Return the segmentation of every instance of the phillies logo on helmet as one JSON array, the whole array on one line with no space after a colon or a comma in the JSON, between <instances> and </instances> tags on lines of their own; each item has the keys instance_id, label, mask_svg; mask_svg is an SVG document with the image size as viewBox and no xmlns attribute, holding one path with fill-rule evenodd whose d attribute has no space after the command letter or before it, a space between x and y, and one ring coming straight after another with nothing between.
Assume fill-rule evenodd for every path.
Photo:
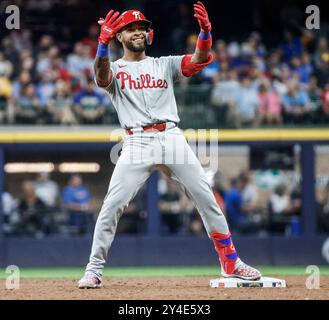
<instances>
[{"instance_id":1,"label":"phillies logo on helmet","mask_svg":"<svg viewBox=\"0 0 329 320\"><path fill-rule=\"evenodd\" d=\"M140 14L142 14L138 11L133 11L132 13L134 16L136 20L140 20L141 19Z\"/></svg>"},{"instance_id":2,"label":"phillies logo on helmet","mask_svg":"<svg viewBox=\"0 0 329 320\"><path fill-rule=\"evenodd\" d=\"M150 21L146 19L142 12L135 10L131 9L133 10L130 10L123 12L121 16L122 18L122 28L128 25L137 21L142 22L144 26L145 26L147 31L150 31L151 23Z\"/></svg>"}]
</instances>

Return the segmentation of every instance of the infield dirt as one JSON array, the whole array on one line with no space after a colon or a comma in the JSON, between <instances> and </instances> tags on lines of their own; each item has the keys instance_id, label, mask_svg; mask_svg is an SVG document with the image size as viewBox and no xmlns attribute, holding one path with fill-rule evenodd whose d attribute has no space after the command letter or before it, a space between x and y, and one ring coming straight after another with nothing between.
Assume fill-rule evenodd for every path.
<instances>
[{"instance_id":1,"label":"infield dirt","mask_svg":"<svg viewBox=\"0 0 329 320\"><path fill-rule=\"evenodd\" d=\"M74 300L78 299L87 300L173 300L179 299L184 300L230 300L239 299L272 300L301 300L322 299L329 300L329 276L321 276L320 281L320 289L307 289L305 284L306 276L292 276L278 277L287 281L287 288L266 289L264 288L236 288L232 289L216 288L210 288L209 283L210 277L161 277L139 278L105 278L103 282L103 288L94 290L90 289L77 289L77 279L20 280L20 289L12 290L5 289L5 280L0 280L0 299L29 300Z\"/></svg>"}]
</instances>

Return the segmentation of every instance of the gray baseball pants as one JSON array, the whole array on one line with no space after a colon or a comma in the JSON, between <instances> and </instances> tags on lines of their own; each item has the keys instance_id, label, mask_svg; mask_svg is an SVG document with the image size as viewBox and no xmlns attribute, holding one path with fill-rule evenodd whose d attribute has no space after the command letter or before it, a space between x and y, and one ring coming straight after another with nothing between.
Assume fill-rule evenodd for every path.
<instances>
[{"instance_id":1,"label":"gray baseball pants","mask_svg":"<svg viewBox=\"0 0 329 320\"><path fill-rule=\"evenodd\" d=\"M134 197L151 174L154 169L160 166L165 167L174 179L178 181L194 204L201 216L205 228L209 237L212 232L217 232L227 234L229 231L226 219L216 201L210 185L207 181L205 173L199 161L190 147L180 129L173 127L161 132L142 132L125 136L121 154L114 169L104 201L95 226L92 248L89 262L86 268L86 272L90 272L100 276L107 259L108 252L114 238L119 220L125 208Z\"/></svg>"}]
</instances>

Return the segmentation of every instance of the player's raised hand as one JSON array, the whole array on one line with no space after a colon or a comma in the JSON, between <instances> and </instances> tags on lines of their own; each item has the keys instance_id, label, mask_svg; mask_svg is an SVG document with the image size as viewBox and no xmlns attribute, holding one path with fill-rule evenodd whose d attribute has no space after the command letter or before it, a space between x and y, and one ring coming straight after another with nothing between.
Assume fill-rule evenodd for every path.
<instances>
[{"instance_id":1,"label":"player's raised hand","mask_svg":"<svg viewBox=\"0 0 329 320\"><path fill-rule=\"evenodd\" d=\"M198 1L198 2L194 4L194 17L197 19L201 29L203 32L207 33L211 31L211 24L208 15L207 11L204 5L201 1Z\"/></svg>"},{"instance_id":2,"label":"player's raised hand","mask_svg":"<svg viewBox=\"0 0 329 320\"><path fill-rule=\"evenodd\" d=\"M98 20L98 24L102 26L101 27L100 35L98 38L98 42L100 42L106 45L108 45L110 41L114 38L117 32L121 27L122 20L119 12L114 12L114 10L110 10L105 18L101 18Z\"/></svg>"}]
</instances>

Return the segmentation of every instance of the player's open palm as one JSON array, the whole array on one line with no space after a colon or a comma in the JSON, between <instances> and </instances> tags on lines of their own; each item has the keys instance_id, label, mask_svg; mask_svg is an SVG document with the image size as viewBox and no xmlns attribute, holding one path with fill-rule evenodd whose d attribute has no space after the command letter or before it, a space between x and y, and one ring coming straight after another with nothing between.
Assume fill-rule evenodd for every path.
<instances>
[{"instance_id":1,"label":"player's open palm","mask_svg":"<svg viewBox=\"0 0 329 320\"><path fill-rule=\"evenodd\" d=\"M204 5L201 1L198 1L198 2L194 4L194 16L198 21L200 27L203 32L207 33L211 31L211 24L208 15L207 11Z\"/></svg>"},{"instance_id":2,"label":"player's open palm","mask_svg":"<svg viewBox=\"0 0 329 320\"><path fill-rule=\"evenodd\" d=\"M119 12L114 12L114 10L110 10L105 18L101 18L98 20L98 24L101 25L101 29L99 39L98 37L98 42L100 42L106 45L108 45L110 41L114 38L117 32L121 27L122 20Z\"/></svg>"}]
</instances>

